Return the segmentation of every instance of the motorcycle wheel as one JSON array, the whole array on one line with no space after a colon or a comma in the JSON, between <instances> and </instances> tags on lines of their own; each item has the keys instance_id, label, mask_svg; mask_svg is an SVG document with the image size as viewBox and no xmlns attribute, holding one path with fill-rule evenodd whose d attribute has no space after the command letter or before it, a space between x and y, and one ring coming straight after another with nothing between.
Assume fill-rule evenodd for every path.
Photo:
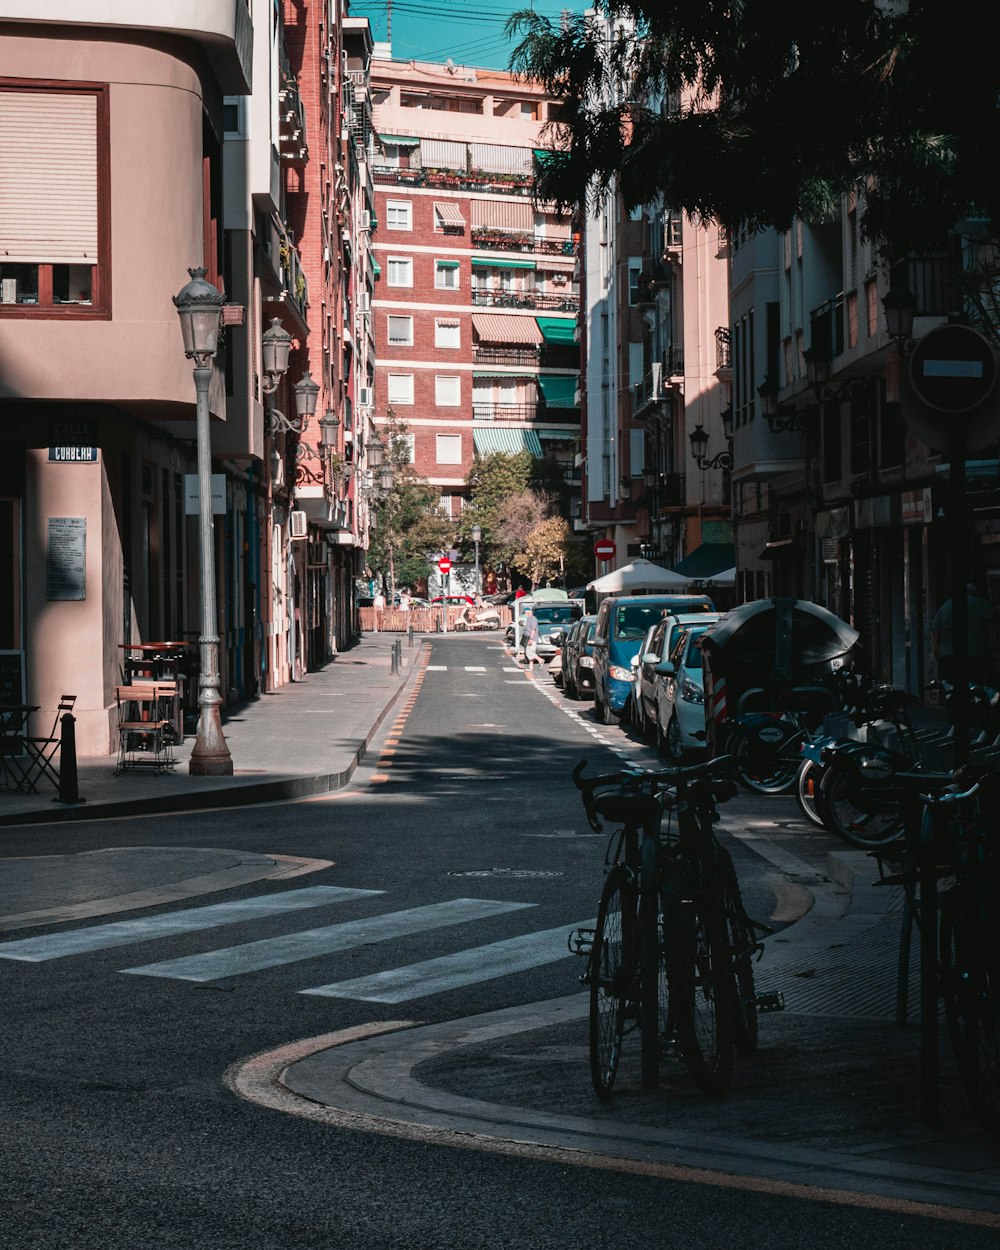
<instances>
[{"instance_id":1,"label":"motorcycle wheel","mask_svg":"<svg viewBox=\"0 0 1000 1250\"><path fill-rule=\"evenodd\" d=\"M821 828L825 827L826 822L819 809L819 795L823 766L815 761L807 759L803 761L799 769L796 781L796 796L799 808L806 820L816 827Z\"/></svg>"}]
</instances>

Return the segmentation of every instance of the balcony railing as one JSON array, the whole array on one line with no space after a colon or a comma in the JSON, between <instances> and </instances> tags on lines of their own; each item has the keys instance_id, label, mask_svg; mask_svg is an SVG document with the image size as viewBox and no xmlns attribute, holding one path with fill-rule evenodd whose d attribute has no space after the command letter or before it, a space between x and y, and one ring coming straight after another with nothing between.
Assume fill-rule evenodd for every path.
<instances>
[{"instance_id":1,"label":"balcony railing","mask_svg":"<svg viewBox=\"0 0 1000 1250\"><path fill-rule=\"evenodd\" d=\"M473 364L493 365L526 366L538 367L540 363L540 355L538 347L525 347L521 348L486 345L479 345L474 348L473 355Z\"/></svg>"},{"instance_id":2,"label":"balcony railing","mask_svg":"<svg viewBox=\"0 0 1000 1250\"><path fill-rule=\"evenodd\" d=\"M307 159L306 126L304 109L297 82L288 70L282 70L282 84L278 94L279 120L278 132L280 153L283 160L297 163Z\"/></svg>"},{"instance_id":3,"label":"balcony railing","mask_svg":"<svg viewBox=\"0 0 1000 1250\"><path fill-rule=\"evenodd\" d=\"M533 175L500 174L424 169L406 169L376 163L372 169L376 184L447 188L466 191L479 191L529 197L533 194L534 180Z\"/></svg>"},{"instance_id":4,"label":"balcony railing","mask_svg":"<svg viewBox=\"0 0 1000 1250\"><path fill-rule=\"evenodd\" d=\"M481 307L538 309L565 312L577 312L579 308L579 295L560 295L531 291L519 291L515 292L484 290L480 288L472 291L472 305Z\"/></svg>"},{"instance_id":5,"label":"balcony railing","mask_svg":"<svg viewBox=\"0 0 1000 1250\"><path fill-rule=\"evenodd\" d=\"M839 293L810 312L810 347L816 347L826 353L832 359L843 354L845 345L845 311L846 303L844 293Z\"/></svg>"},{"instance_id":6,"label":"balcony railing","mask_svg":"<svg viewBox=\"0 0 1000 1250\"><path fill-rule=\"evenodd\" d=\"M572 238L554 239L539 237L527 232L518 232L482 227L472 227L471 240L473 248L480 249L549 255L574 256L577 252L577 244Z\"/></svg>"},{"instance_id":7,"label":"balcony railing","mask_svg":"<svg viewBox=\"0 0 1000 1250\"><path fill-rule=\"evenodd\" d=\"M516 404L497 403L473 400L473 418L477 421L524 421L541 420L553 425L557 424L568 427L579 427L579 411L574 408L550 408L544 402Z\"/></svg>"},{"instance_id":8,"label":"balcony railing","mask_svg":"<svg viewBox=\"0 0 1000 1250\"><path fill-rule=\"evenodd\" d=\"M719 326L715 332L717 352L717 363L716 368L717 372L731 370L731 341L730 330L728 326Z\"/></svg>"}]
</instances>

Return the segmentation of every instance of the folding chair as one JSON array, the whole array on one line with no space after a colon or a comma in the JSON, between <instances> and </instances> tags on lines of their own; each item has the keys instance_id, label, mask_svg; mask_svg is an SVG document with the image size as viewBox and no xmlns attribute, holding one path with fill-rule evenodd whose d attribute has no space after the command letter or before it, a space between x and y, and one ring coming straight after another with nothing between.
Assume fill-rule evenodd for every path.
<instances>
[{"instance_id":1,"label":"folding chair","mask_svg":"<svg viewBox=\"0 0 1000 1250\"><path fill-rule=\"evenodd\" d=\"M116 775L130 768L149 767L155 772L167 771L175 763L171 749L171 720L162 716L163 700L177 698L177 686L173 683L137 682L114 688L118 711L119 749Z\"/></svg>"},{"instance_id":2,"label":"folding chair","mask_svg":"<svg viewBox=\"0 0 1000 1250\"><path fill-rule=\"evenodd\" d=\"M25 736L24 742L29 761L24 770L22 788L34 793L38 783L45 776L58 790L59 786L59 771L54 761L61 744L61 720L63 715L71 713L77 700L77 696L64 694L60 698L51 730L47 737Z\"/></svg>"}]
</instances>

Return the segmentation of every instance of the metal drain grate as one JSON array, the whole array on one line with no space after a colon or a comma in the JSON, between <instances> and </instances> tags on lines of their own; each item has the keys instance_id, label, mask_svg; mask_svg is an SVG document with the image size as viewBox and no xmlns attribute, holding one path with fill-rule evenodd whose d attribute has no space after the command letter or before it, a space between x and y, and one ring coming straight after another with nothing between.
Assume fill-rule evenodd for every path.
<instances>
[{"instance_id":1,"label":"metal drain grate","mask_svg":"<svg viewBox=\"0 0 1000 1250\"><path fill-rule=\"evenodd\" d=\"M456 870L448 872L449 876L473 878L545 879L558 878L564 875L561 871L553 871L495 867L487 869L471 870Z\"/></svg>"}]
</instances>

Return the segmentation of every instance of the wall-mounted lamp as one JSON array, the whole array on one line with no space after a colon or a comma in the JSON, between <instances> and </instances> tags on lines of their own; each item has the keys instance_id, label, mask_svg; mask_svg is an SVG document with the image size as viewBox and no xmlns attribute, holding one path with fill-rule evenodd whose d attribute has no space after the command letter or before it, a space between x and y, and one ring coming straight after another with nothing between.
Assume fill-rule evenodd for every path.
<instances>
[{"instance_id":1,"label":"wall-mounted lamp","mask_svg":"<svg viewBox=\"0 0 1000 1250\"><path fill-rule=\"evenodd\" d=\"M881 298L886 319L887 331L895 343L897 350L900 354L905 354L912 339L916 302L913 292L907 288L894 286Z\"/></svg>"},{"instance_id":2,"label":"wall-mounted lamp","mask_svg":"<svg viewBox=\"0 0 1000 1250\"><path fill-rule=\"evenodd\" d=\"M806 363L807 379L815 394L817 403L839 402L868 389L869 381L867 377L854 377L836 385L829 383L831 358L829 351L814 344L802 353Z\"/></svg>"},{"instance_id":3,"label":"wall-mounted lamp","mask_svg":"<svg viewBox=\"0 0 1000 1250\"><path fill-rule=\"evenodd\" d=\"M721 468L729 471L732 467L732 455L728 448L721 451L709 459L706 454L709 441L709 436L700 422L691 432L689 436L693 457L698 468L702 471Z\"/></svg>"},{"instance_id":4,"label":"wall-mounted lamp","mask_svg":"<svg viewBox=\"0 0 1000 1250\"><path fill-rule=\"evenodd\" d=\"M321 443L324 448L331 448L336 446L337 438L337 431L340 425L340 421L334 414L332 409L328 408L319 422Z\"/></svg>"},{"instance_id":5,"label":"wall-mounted lamp","mask_svg":"<svg viewBox=\"0 0 1000 1250\"><path fill-rule=\"evenodd\" d=\"M279 319L274 318L269 329L262 336L261 342L263 377L261 387L264 394L269 396L274 394L288 369L290 352L294 339L281 325ZM315 412L319 388L307 371L293 389L296 412L295 418L288 418L271 403L265 414L266 433L273 435L279 432L301 434L308 426L310 418Z\"/></svg>"},{"instance_id":6,"label":"wall-mounted lamp","mask_svg":"<svg viewBox=\"0 0 1000 1250\"><path fill-rule=\"evenodd\" d=\"M772 433L797 432L804 428L804 414L793 408L781 406L778 401L779 389L777 382L771 380L770 376L766 374L763 381L758 387L757 391L762 403L763 414Z\"/></svg>"}]
</instances>

